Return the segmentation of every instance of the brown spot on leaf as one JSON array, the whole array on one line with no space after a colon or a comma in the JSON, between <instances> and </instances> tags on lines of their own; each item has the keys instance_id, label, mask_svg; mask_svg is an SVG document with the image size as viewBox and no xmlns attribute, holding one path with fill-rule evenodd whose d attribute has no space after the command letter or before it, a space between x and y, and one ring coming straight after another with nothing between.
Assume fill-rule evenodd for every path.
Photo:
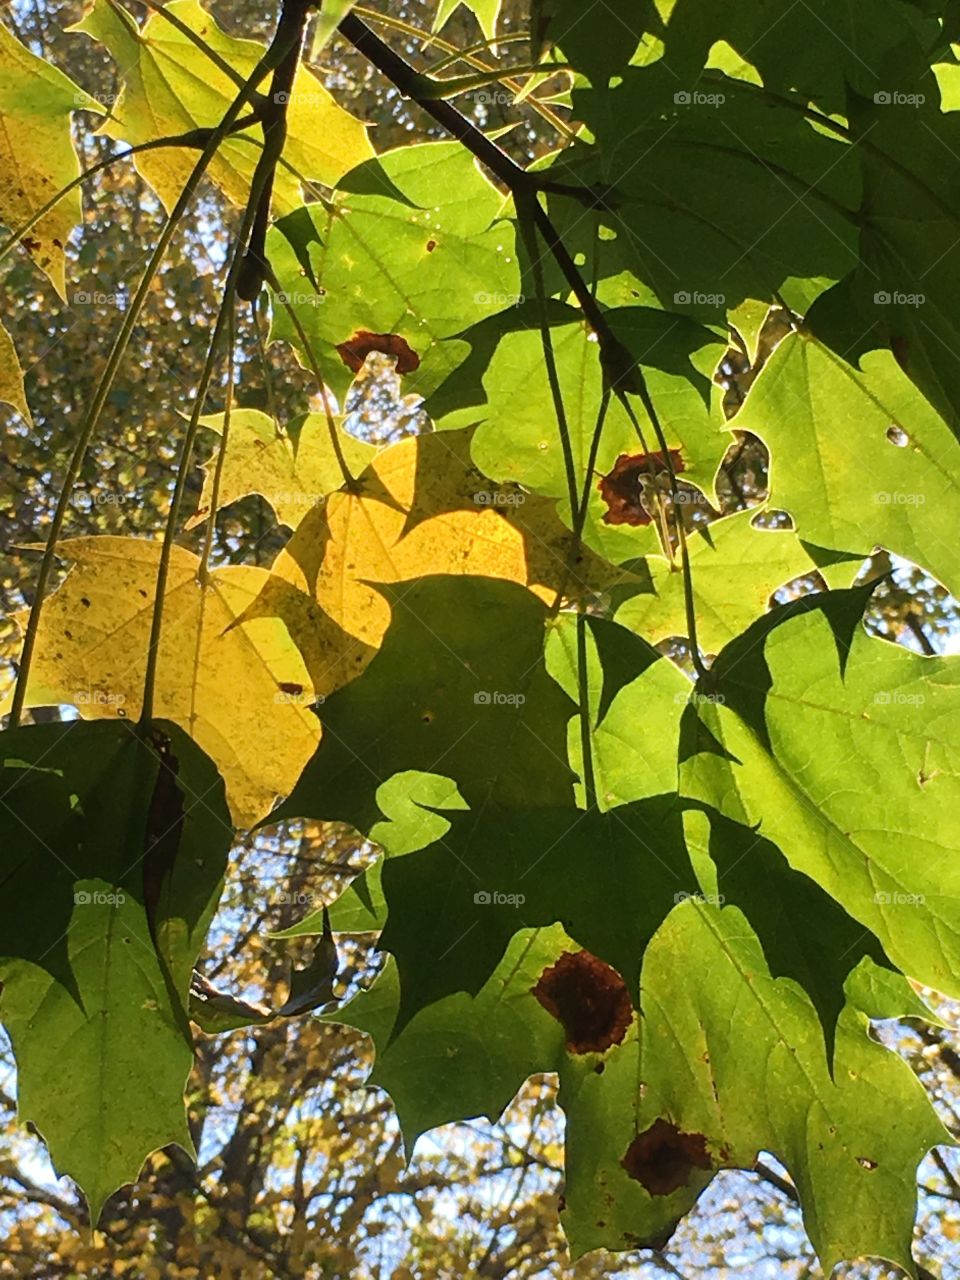
<instances>
[{"instance_id":1,"label":"brown spot on leaf","mask_svg":"<svg viewBox=\"0 0 960 1280\"><path fill-rule=\"evenodd\" d=\"M652 519L650 501L644 503L644 496L654 485L666 487L668 476L664 455L661 451L619 456L612 470L601 478L598 488L607 507L603 517L605 523L613 525L624 524L635 526L648 525ZM669 456L675 473L683 472L685 466L680 450L670 449Z\"/></svg>"},{"instance_id":2,"label":"brown spot on leaf","mask_svg":"<svg viewBox=\"0 0 960 1280\"><path fill-rule=\"evenodd\" d=\"M296 696L300 696L304 693L303 685L291 682L280 682L278 686L281 691L287 694Z\"/></svg>"},{"instance_id":3,"label":"brown spot on leaf","mask_svg":"<svg viewBox=\"0 0 960 1280\"><path fill-rule=\"evenodd\" d=\"M437 240L432 239L427 242L426 247L426 251L429 253L433 252L437 245Z\"/></svg>"},{"instance_id":4,"label":"brown spot on leaf","mask_svg":"<svg viewBox=\"0 0 960 1280\"><path fill-rule=\"evenodd\" d=\"M632 1019L632 1006L627 986L617 971L586 950L561 955L557 962L543 971L532 992L541 1005L564 1026L568 1051L574 1053L602 1052L623 1040Z\"/></svg>"},{"instance_id":5,"label":"brown spot on leaf","mask_svg":"<svg viewBox=\"0 0 960 1280\"><path fill-rule=\"evenodd\" d=\"M345 365L354 372L359 372L363 365L368 354L375 351L396 357L396 369L399 374L409 373L417 369L420 363L420 358L402 336L394 334L379 334L359 329L348 341L337 345L336 349Z\"/></svg>"},{"instance_id":6,"label":"brown spot on leaf","mask_svg":"<svg viewBox=\"0 0 960 1280\"><path fill-rule=\"evenodd\" d=\"M709 1170L713 1167L704 1136L698 1133L683 1133L676 1126L659 1117L648 1129L634 1138L620 1162L630 1177L640 1183L651 1195L667 1196L686 1185L694 1168Z\"/></svg>"}]
</instances>

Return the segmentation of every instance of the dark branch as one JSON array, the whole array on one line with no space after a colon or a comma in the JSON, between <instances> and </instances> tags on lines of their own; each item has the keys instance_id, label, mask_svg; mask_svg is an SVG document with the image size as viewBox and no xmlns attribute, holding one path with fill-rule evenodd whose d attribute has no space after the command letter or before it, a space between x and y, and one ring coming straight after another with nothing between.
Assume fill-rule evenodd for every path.
<instances>
[{"instance_id":1,"label":"dark branch","mask_svg":"<svg viewBox=\"0 0 960 1280\"><path fill-rule=\"evenodd\" d=\"M389 79L404 97L415 102L449 133L460 142L513 193L535 189L536 181L448 101L428 96L433 82L419 73L397 54L354 13L350 13L339 23L340 34Z\"/></svg>"}]
</instances>

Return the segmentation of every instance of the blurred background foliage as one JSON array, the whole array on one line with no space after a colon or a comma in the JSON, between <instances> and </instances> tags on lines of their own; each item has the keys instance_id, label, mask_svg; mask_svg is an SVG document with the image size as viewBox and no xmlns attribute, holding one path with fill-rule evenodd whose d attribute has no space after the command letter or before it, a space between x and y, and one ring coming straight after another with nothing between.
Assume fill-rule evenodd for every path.
<instances>
[{"instance_id":1,"label":"blurred background foliage","mask_svg":"<svg viewBox=\"0 0 960 1280\"><path fill-rule=\"evenodd\" d=\"M562 1186L562 1119L550 1077L530 1080L501 1119L446 1126L423 1139L408 1166L388 1098L362 1086L371 1058L363 1036L305 1017L199 1041L187 1098L199 1165L174 1147L151 1158L138 1184L112 1197L97 1231L90 1233L82 1201L68 1180L57 1180L39 1140L16 1122L15 1073L8 1045L0 1053L0 1276L254 1279L295 1277L403 1280L641 1277L818 1277L789 1183L770 1159L756 1173L722 1173L664 1250L570 1260L557 1222ZM38 553L80 420L103 368L108 341L162 225L162 208L128 162L109 167L84 185L85 224L69 244L67 304L21 254L0 267L2 314L15 334L35 425L5 409L0 481L2 613L8 617L31 600ZM76 489L66 534L156 535L168 508L175 458L219 301L222 264L237 214L206 187L173 241ZM268 936L334 895L370 855L348 830L309 827L244 843L201 966L206 979L244 999L281 1005L291 966L309 960L311 940L281 941ZM956 601L914 567L878 554L861 572L887 576L875 595L868 624L886 637L927 653L958 650ZM65 30L82 15L82 0L17 0L2 18L28 44L109 107L118 89L116 70L99 45ZM245 311L238 331L236 404L269 409L282 423L311 408L311 379L282 344L265 347L266 319ZM336 38L322 54L322 72L341 102L374 127L377 150L440 132ZM960 1161L934 1153L921 1168L916 1255L935 1277L960 1277ZM948 1030L894 1023L878 1031L922 1077L948 1125L960 1134L960 1071L956 1008L941 1007ZM349 429L379 442L426 427L416 404L402 400L387 360L366 369L348 399ZM502 92L474 91L457 102L483 128L504 129L503 144L526 164L558 146L562 136L550 119ZM264 500L251 495L218 516L214 561L269 564L286 537ZM434 63L446 50L429 38L437 0L379 0L380 30L419 67ZM742 433L726 458L719 488L724 513L759 504L766 494L768 457L758 439ZM242 0L212 0L208 7L230 33L264 40L273 31L273 7ZM756 373L734 335L720 372L731 413ZM371 978L377 960L369 938L345 943L339 994ZM103 158L113 145L94 135L95 117L79 112L74 133L83 168ZM442 30L442 40L461 49L483 40L471 14L461 6ZM10 622L0 632L0 685L11 680L19 634ZM505 0L499 34L525 34L529 5ZM530 46L523 38L510 45L509 62L523 63ZM850 1277L886 1277L883 1267L847 1267ZM808 577L786 588L787 595L824 585ZM757 362L779 334L773 316ZM191 476L188 509L199 495L200 469ZM223 386L212 391L208 412L222 408ZM143 21L145 6L124 6Z\"/></svg>"}]
</instances>

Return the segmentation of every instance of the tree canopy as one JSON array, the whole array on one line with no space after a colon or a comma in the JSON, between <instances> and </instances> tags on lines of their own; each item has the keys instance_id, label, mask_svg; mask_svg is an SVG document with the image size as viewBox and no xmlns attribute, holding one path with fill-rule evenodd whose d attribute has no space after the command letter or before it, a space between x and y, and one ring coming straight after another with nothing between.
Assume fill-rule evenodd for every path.
<instances>
[{"instance_id":1,"label":"tree canopy","mask_svg":"<svg viewBox=\"0 0 960 1280\"><path fill-rule=\"evenodd\" d=\"M956 1119L890 1036L894 1024L936 1041L960 992L960 556L960 335L960 26L948 0L718 6L703 0L610 1L596 10L564 0L386 5L279 0L276 7L96 0L58 10L55 33L13 6L0 26L0 232L6 537L0 759L0 1017L16 1057L17 1109L85 1199L89 1223L116 1221L149 1156L175 1196L196 1194L199 1121L185 1082L239 1033L269 1054L302 1036L305 1082L319 1079L311 1036L365 1034L400 1125L391 1162L441 1124L508 1117L518 1093L556 1094L565 1119L560 1222L572 1256L662 1249L718 1174L774 1159L824 1271L867 1257L916 1277L917 1170L932 1149L955 1147ZM333 840L337 865L271 930L256 902L265 844L294 840L309 861ZM257 981L244 950L253 935L288 968ZM230 1245L276 1262L271 1234L240 1235ZM303 1125L329 1145L330 1097ZM223 1158L240 1179L249 1132ZM220 986L213 959L228 938L232 961Z\"/></svg>"}]
</instances>

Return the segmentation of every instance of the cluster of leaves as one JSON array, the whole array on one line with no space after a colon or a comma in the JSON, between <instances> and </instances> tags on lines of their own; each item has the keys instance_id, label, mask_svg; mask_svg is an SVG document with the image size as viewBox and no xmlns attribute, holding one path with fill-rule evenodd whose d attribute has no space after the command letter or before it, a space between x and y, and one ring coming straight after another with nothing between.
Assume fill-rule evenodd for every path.
<instances>
[{"instance_id":1,"label":"cluster of leaves","mask_svg":"<svg viewBox=\"0 0 960 1280\"><path fill-rule=\"evenodd\" d=\"M455 138L375 151L366 129L297 57L308 5L288 0L270 47L228 36L194 0L174 0L138 25L115 0L96 0L76 28L116 60L123 88L109 111L0 27L3 254L20 246L63 296L66 246L82 214L69 120L78 108L107 115L101 132L128 145L175 231L201 175L243 214L185 441L164 539L60 536L66 505L165 248L163 238L132 300L81 430L45 552L2 752L2 1017L17 1053L21 1112L44 1136L57 1167L81 1183L93 1215L157 1146L191 1143L181 1098L197 1024L212 1034L273 1015L202 993L194 974L237 830L303 818L345 822L380 847L381 858L330 906L336 933L376 933L388 959L374 984L325 1017L369 1033L408 1143L445 1120L500 1114L530 1074L556 1071L567 1122L564 1225L574 1253L662 1242L719 1168L748 1168L768 1150L790 1170L822 1265L873 1254L910 1270L917 1162L949 1136L908 1066L871 1036L870 1020L927 1015L909 980L960 997L957 660L911 653L863 630L874 582L851 586L864 559L882 549L959 594L960 432L955 364L959 62L948 4L853 4L841 20L821 0L780 14L761 0L724 10L703 1L615 6L602 24L562 0L534 3L521 97L565 121L568 144L524 168L451 105L451 98L512 77L507 45L493 47L498 5L471 4L498 61L461 77L414 69L347 5L335 6L340 35ZM233 402L237 292L267 301L272 341L289 343L317 386L314 410L286 420ZM388 357L429 429L380 448L349 433L341 409L375 357ZM210 561L217 511L258 493L291 535L269 565ZM745 432L769 451L766 503L723 513L724 458ZM176 543L183 489L201 428L219 438L189 527L206 527L199 556ZM0 395L28 419L13 329L0 340ZM278 1014L304 1011L330 994L330 974L307 969ZM731 333L749 371L734 418L724 391ZM80 720L20 725L23 707L76 706ZM227 336L223 412L205 409ZM44 598L55 554L72 566L61 588ZM768 607L795 579L823 589ZM290 934L330 936L318 911Z\"/></svg>"}]
</instances>

